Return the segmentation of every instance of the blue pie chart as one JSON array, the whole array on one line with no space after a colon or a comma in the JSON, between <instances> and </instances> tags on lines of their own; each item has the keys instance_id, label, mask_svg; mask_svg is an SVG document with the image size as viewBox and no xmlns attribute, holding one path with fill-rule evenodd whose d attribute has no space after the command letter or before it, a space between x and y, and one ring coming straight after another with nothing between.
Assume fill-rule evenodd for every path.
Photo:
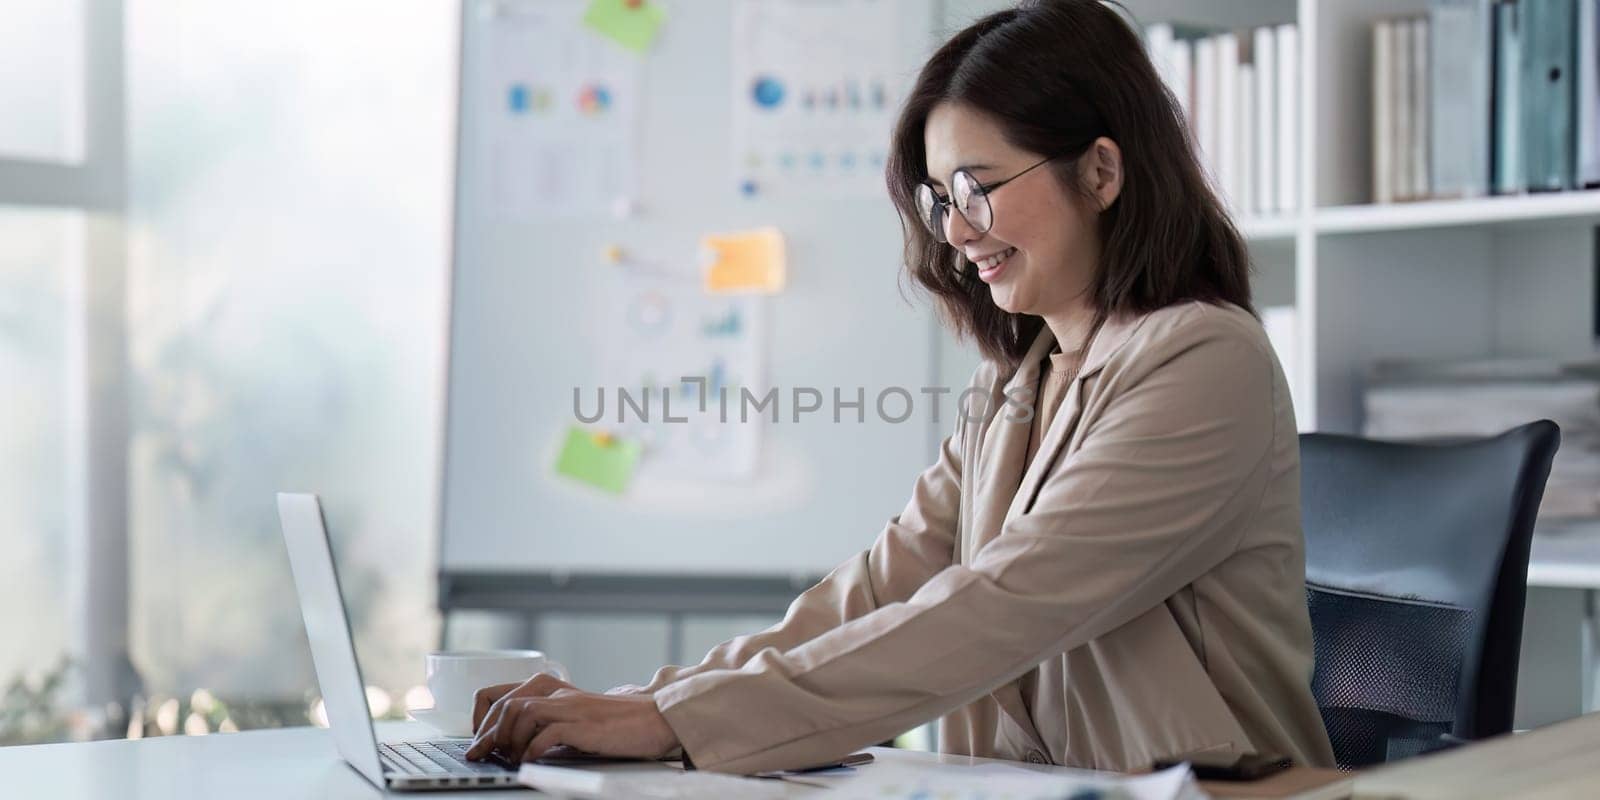
<instances>
[{"instance_id":1,"label":"blue pie chart","mask_svg":"<svg viewBox=\"0 0 1600 800\"><path fill-rule=\"evenodd\" d=\"M785 95L785 90L781 81L770 76L760 76L754 82L752 88L752 97L755 103L762 108L771 109L780 105Z\"/></svg>"}]
</instances>

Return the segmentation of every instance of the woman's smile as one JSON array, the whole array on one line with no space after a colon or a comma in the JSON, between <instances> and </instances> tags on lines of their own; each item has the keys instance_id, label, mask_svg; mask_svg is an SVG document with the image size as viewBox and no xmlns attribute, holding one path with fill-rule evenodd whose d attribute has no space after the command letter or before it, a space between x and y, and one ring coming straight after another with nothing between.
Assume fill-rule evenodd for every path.
<instances>
[{"instance_id":1,"label":"woman's smile","mask_svg":"<svg viewBox=\"0 0 1600 800\"><path fill-rule=\"evenodd\" d=\"M994 283L999 277L1010 262L1011 258L1017 251L1015 247L1011 247L999 252L976 259L972 259L973 263L979 267L979 278L987 283Z\"/></svg>"}]
</instances>

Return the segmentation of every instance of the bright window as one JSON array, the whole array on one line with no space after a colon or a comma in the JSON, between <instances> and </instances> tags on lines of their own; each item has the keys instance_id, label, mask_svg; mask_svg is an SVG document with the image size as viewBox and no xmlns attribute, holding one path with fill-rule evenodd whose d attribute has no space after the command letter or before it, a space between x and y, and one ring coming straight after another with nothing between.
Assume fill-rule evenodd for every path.
<instances>
[{"instance_id":1,"label":"bright window","mask_svg":"<svg viewBox=\"0 0 1600 800\"><path fill-rule=\"evenodd\" d=\"M33 688L58 665L66 650L66 576L67 371L68 277L81 267L83 236L82 212L0 207L0 409L0 545L0 608L7 609L0 653L0 687L21 678ZM16 736L20 731L9 728L1 733Z\"/></svg>"},{"instance_id":2,"label":"bright window","mask_svg":"<svg viewBox=\"0 0 1600 800\"><path fill-rule=\"evenodd\" d=\"M0 15L0 158L76 163L84 159L84 11L82 0L6 0Z\"/></svg>"},{"instance_id":3,"label":"bright window","mask_svg":"<svg viewBox=\"0 0 1600 800\"><path fill-rule=\"evenodd\" d=\"M128 173L129 500L132 654L154 706L205 689L231 708L291 701L303 712L316 687L274 504L277 490L316 491L323 496L367 682L397 698L422 681L422 654L436 645L434 538L454 107L455 3L425 3L398 14L390 0L289 0L269 4L130 0L127 5ZM238 718L241 728L266 723Z\"/></svg>"}]
</instances>

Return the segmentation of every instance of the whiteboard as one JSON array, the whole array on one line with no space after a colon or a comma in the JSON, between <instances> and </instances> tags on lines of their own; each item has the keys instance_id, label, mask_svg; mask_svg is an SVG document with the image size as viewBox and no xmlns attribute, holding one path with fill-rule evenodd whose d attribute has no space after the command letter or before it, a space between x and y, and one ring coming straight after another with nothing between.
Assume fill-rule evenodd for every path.
<instances>
[{"instance_id":1,"label":"whiteboard","mask_svg":"<svg viewBox=\"0 0 1600 800\"><path fill-rule=\"evenodd\" d=\"M633 174L618 179L632 188L634 212L624 217L603 209L570 216L507 209L507 160L493 133L506 96L491 77L497 8L515 10L516 0L466 0L463 10L455 218L441 504L441 571L449 572L797 575L822 573L870 545L889 517L898 514L951 422L948 399L937 423L922 388L940 385L941 338L930 306L902 279L900 223L879 180L872 191L834 193L784 187L743 195L731 158L734 0L674 3L637 76L638 123ZM759 298L765 385L779 390L781 420L761 426L752 467L743 476L639 481L617 496L553 474L557 448L575 420L573 388L594 389L604 378L603 351L623 265L607 264L601 254L614 244L638 260L670 270L693 269L701 235L776 226L787 239L787 285L781 293ZM877 0L894 4L904 34L890 43L907 88L928 52L935 6L927 0ZM916 395L910 420L892 423L874 409L876 393L896 385ZM823 410L792 421L791 390L814 387L824 394ZM853 401L860 386L866 395L865 422L849 408L834 422L832 390Z\"/></svg>"}]
</instances>

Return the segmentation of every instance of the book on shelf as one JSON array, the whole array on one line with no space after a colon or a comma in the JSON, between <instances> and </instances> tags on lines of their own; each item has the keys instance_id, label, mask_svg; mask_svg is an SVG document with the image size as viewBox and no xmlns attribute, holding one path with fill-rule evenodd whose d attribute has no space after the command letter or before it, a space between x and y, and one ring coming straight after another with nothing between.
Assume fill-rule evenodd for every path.
<instances>
[{"instance_id":1,"label":"book on shelf","mask_svg":"<svg viewBox=\"0 0 1600 800\"><path fill-rule=\"evenodd\" d=\"M1394 57L1395 23L1391 20L1379 20L1372 28L1373 76L1372 97L1372 169L1373 201L1377 203L1390 203L1396 200L1394 136L1395 127L1396 79Z\"/></svg>"},{"instance_id":2,"label":"book on shelf","mask_svg":"<svg viewBox=\"0 0 1600 800\"><path fill-rule=\"evenodd\" d=\"M1215 179L1214 165L1212 159L1217 150L1218 141L1216 116L1218 83L1217 73L1218 61L1216 54L1218 43L1214 38L1206 37L1196 41L1194 47L1194 58L1193 117L1191 121L1199 157L1207 175Z\"/></svg>"},{"instance_id":3,"label":"book on shelf","mask_svg":"<svg viewBox=\"0 0 1600 800\"><path fill-rule=\"evenodd\" d=\"M1496 194L1511 194L1521 192L1525 187L1521 138L1521 81L1523 32L1522 7L1516 2L1497 2L1494 8L1493 25L1494 49L1492 60L1494 65L1492 157L1493 187Z\"/></svg>"},{"instance_id":4,"label":"book on shelf","mask_svg":"<svg viewBox=\"0 0 1600 800\"><path fill-rule=\"evenodd\" d=\"M1238 37L1233 32L1218 34L1215 53L1217 58L1216 131L1216 151L1212 156L1213 173L1224 199L1232 210L1238 212L1236 189L1238 174L1237 130L1239 109L1237 94L1240 57Z\"/></svg>"},{"instance_id":5,"label":"book on shelf","mask_svg":"<svg viewBox=\"0 0 1600 800\"><path fill-rule=\"evenodd\" d=\"M1146 46L1152 62L1163 82L1172 93L1186 117L1188 113L1187 105L1189 92L1179 88L1188 86L1188 78L1179 72L1187 66L1179 57L1178 45L1180 44L1173 25L1165 23L1149 25L1145 31Z\"/></svg>"},{"instance_id":6,"label":"book on shelf","mask_svg":"<svg viewBox=\"0 0 1600 800\"><path fill-rule=\"evenodd\" d=\"M1600 186L1600 41L1600 0L1578 0L1577 12L1575 89L1576 109L1576 142L1574 188L1589 188Z\"/></svg>"},{"instance_id":7,"label":"book on shelf","mask_svg":"<svg viewBox=\"0 0 1600 800\"><path fill-rule=\"evenodd\" d=\"M1415 199L1412 184L1412 141L1414 130L1414 115L1418 108L1413 96L1416 86L1412 74L1415 62L1412 53L1414 45L1410 18L1399 18L1392 21L1391 52L1394 85L1392 117L1394 128L1388 134L1392 155L1390 165L1393 171L1390 180L1393 186L1394 198L1398 200Z\"/></svg>"},{"instance_id":8,"label":"book on shelf","mask_svg":"<svg viewBox=\"0 0 1600 800\"><path fill-rule=\"evenodd\" d=\"M1233 196L1237 204L1237 210L1243 213L1251 213L1258 209L1255 197L1255 133L1257 128L1255 103L1256 89L1255 67L1251 62L1239 65L1236 93L1239 123L1237 127L1235 173L1236 178L1233 182Z\"/></svg>"},{"instance_id":9,"label":"book on shelf","mask_svg":"<svg viewBox=\"0 0 1600 800\"><path fill-rule=\"evenodd\" d=\"M1531 191L1555 191L1568 188L1574 172L1573 149L1573 105L1576 5L1574 0L1520 0L1523 10L1524 38L1522 51L1521 94L1523 164L1527 188Z\"/></svg>"},{"instance_id":10,"label":"book on shelf","mask_svg":"<svg viewBox=\"0 0 1600 800\"><path fill-rule=\"evenodd\" d=\"M1492 64L1491 0L1430 0L1428 17L1433 45L1428 64L1431 87L1431 196L1446 198L1486 196L1490 186L1490 153Z\"/></svg>"},{"instance_id":11,"label":"book on shelf","mask_svg":"<svg viewBox=\"0 0 1600 800\"><path fill-rule=\"evenodd\" d=\"M1280 212L1293 212L1299 208L1299 173L1302 156L1300 149L1300 65L1298 28L1294 23L1278 25L1274 30L1275 44L1275 63L1278 68L1278 100L1276 104L1278 140L1276 210Z\"/></svg>"},{"instance_id":12,"label":"book on shelf","mask_svg":"<svg viewBox=\"0 0 1600 800\"><path fill-rule=\"evenodd\" d=\"M1186 120L1192 119L1193 111L1193 42L1188 40L1178 40L1173 42L1169 51L1172 64L1172 83L1182 112Z\"/></svg>"},{"instance_id":13,"label":"book on shelf","mask_svg":"<svg viewBox=\"0 0 1600 800\"><path fill-rule=\"evenodd\" d=\"M1409 196L1414 199L1428 197L1430 190L1429 149L1430 139L1429 128L1431 97L1428 69L1430 45L1429 24L1426 18L1417 18L1410 21L1409 26L1411 63L1409 69L1411 87L1409 95L1411 124L1410 134L1406 145L1409 149L1408 162Z\"/></svg>"},{"instance_id":14,"label":"book on shelf","mask_svg":"<svg viewBox=\"0 0 1600 800\"><path fill-rule=\"evenodd\" d=\"M1298 76L1299 72L1297 40L1293 24L1229 31L1208 31L1197 26L1163 22L1145 27L1145 42L1153 64L1182 111L1202 166L1220 197L1237 215L1268 215L1295 210L1297 199Z\"/></svg>"},{"instance_id":15,"label":"book on shelf","mask_svg":"<svg viewBox=\"0 0 1600 800\"><path fill-rule=\"evenodd\" d=\"M1255 210L1259 213L1274 213L1279 207L1276 194L1277 145L1276 134L1276 92L1277 68L1275 59L1276 51L1273 31L1263 26L1253 32L1253 52L1255 91L1255 194Z\"/></svg>"},{"instance_id":16,"label":"book on shelf","mask_svg":"<svg viewBox=\"0 0 1600 800\"><path fill-rule=\"evenodd\" d=\"M1153 64L1166 87L1176 100L1193 137L1198 141L1200 132L1196 124L1195 106L1197 82L1200 77L1196 72L1198 54L1196 50L1198 43L1212 32L1208 29L1191 24L1164 22L1145 26L1145 44Z\"/></svg>"},{"instance_id":17,"label":"book on shelf","mask_svg":"<svg viewBox=\"0 0 1600 800\"><path fill-rule=\"evenodd\" d=\"M1600 0L1428 0L1426 14L1375 19L1371 24L1372 202L1454 198L1600 187Z\"/></svg>"}]
</instances>

